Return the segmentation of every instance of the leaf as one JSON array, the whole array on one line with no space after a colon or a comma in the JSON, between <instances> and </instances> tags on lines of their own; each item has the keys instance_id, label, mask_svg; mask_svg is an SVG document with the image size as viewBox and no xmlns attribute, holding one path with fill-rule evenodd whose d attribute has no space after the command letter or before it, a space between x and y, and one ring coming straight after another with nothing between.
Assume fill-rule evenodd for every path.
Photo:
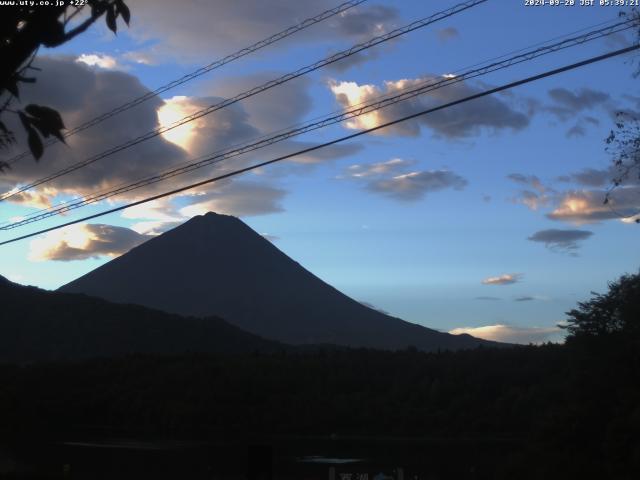
<instances>
[{"instance_id":1,"label":"leaf","mask_svg":"<svg viewBox=\"0 0 640 480\"><path fill-rule=\"evenodd\" d=\"M39 105L35 104L30 104L25 107L25 111L34 117L39 118L43 120L54 129L60 130L66 128L60 115L57 111L49 107Z\"/></svg>"},{"instance_id":2,"label":"leaf","mask_svg":"<svg viewBox=\"0 0 640 480\"><path fill-rule=\"evenodd\" d=\"M24 110L33 117L29 119L33 126L37 128L44 137L47 138L52 135L62 142L66 143L61 131L65 128L63 121L59 113L55 110L48 107L33 104L29 104Z\"/></svg>"},{"instance_id":3,"label":"leaf","mask_svg":"<svg viewBox=\"0 0 640 480\"><path fill-rule=\"evenodd\" d=\"M123 0L116 0L115 4L116 6L117 12L121 15L127 26L129 26L130 20L130 10Z\"/></svg>"},{"instance_id":4,"label":"leaf","mask_svg":"<svg viewBox=\"0 0 640 480\"><path fill-rule=\"evenodd\" d=\"M21 111L18 111L19 117L28 135L28 142L29 148L35 159L39 160L42 156L44 149L42 142L38 134L32 125L32 119L31 119Z\"/></svg>"},{"instance_id":5,"label":"leaf","mask_svg":"<svg viewBox=\"0 0 640 480\"><path fill-rule=\"evenodd\" d=\"M107 9L106 14L106 23L109 29L115 34L117 33L116 16L116 10L114 5L112 5Z\"/></svg>"},{"instance_id":6,"label":"leaf","mask_svg":"<svg viewBox=\"0 0 640 480\"><path fill-rule=\"evenodd\" d=\"M43 147L42 141L36 131L32 128L28 130L28 144L31 152L36 160L39 160L42 156L44 148Z\"/></svg>"}]
</instances>

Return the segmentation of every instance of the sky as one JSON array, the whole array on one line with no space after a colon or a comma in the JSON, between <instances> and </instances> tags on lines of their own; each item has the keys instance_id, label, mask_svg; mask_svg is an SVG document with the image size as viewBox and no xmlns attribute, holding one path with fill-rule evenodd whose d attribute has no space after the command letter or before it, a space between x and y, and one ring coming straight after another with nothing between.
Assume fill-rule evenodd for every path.
<instances>
[{"instance_id":1,"label":"sky","mask_svg":"<svg viewBox=\"0 0 640 480\"><path fill-rule=\"evenodd\" d=\"M630 180L613 192L611 209L601 203L615 173L605 143L619 111L636 112L640 107L637 53L631 53L479 99L178 195L0 247L0 274L19 283L54 289L107 262L149 238L207 211L236 215L317 276L357 300L401 318L438 330L522 343L562 340L563 332L557 325L575 305L623 274L637 272L640 264L639 228L633 216L640 212L640 184ZM497 57L590 31L618 18L619 6L524 6L525 1L491 0L237 103L0 203L0 222L15 221L38 210L152 175L194 159L423 82L451 77ZM340 3L332 0L212 1L128 0L132 16L129 28L120 19L116 36L100 22L74 40L56 49L41 49L36 60L38 82L22 86L21 103L42 103L58 110L70 128ZM24 185L171 122L367 40L458 4L454 1L369 1L268 47L161 94L132 109L47 149L39 163L26 158L0 176L2 192ZM323 129L56 217L0 233L0 241L22 235L337 138L433 106L632 44L636 35L632 29L438 90L351 121ZM18 146L0 153L0 160L21 152L26 144L18 127Z\"/></svg>"}]
</instances>

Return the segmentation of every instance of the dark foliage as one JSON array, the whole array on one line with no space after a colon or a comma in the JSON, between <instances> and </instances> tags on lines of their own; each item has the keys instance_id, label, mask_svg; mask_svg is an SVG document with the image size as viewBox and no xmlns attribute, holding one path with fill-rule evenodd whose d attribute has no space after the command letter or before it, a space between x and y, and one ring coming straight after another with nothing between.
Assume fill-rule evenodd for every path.
<instances>
[{"instance_id":1,"label":"dark foliage","mask_svg":"<svg viewBox=\"0 0 640 480\"><path fill-rule=\"evenodd\" d=\"M11 110L9 106L13 98L20 99L20 83L34 83L36 78L27 73L36 69L30 65L40 46L51 48L62 45L88 29L97 20L105 14L107 27L116 33L117 29L116 18L121 17L128 26L130 19L130 12L123 0L88 0L81 2L52 2L46 6L17 1L15 6L3 6L0 20L0 96L5 99L0 107L0 115L8 112L18 114L27 135L28 146L36 160L42 156L44 148L42 138L53 136L63 141L62 131L65 127L58 112L50 108L37 105L27 105L23 110ZM0 148L4 148L15 142L15 135L0 121ZM74 18L87 7L91 11L84 20L74 23ZM7 162L0 162L0 172L8 167Z\"/></svg>"},{"instance_id":2,"label":"dark foliage","mask_svg":"<svg viewBox=\"0 0 640 480\"><path fill-rule=\"evenodd\" d=\"M391 352L368 350L330 351L304 354L286 353L233 356L132 356L125 359L0 367L0 403L2 438L51 438L103 434L114 436L156 436L180 438L235 438L251 434L282 435L314 435L415 436L439 440L466 439L477 442L500 439L513 445L509 455L495 454L493 478L566 478L630 478L640 467L640 449L634 435L640 430L639 351L626 345L601 345L588 351L553 345L510 349L485 349L449 353Z\"/></svg>"},{"instance_id":3,"label":"dark foliage","mask_svg":"<svg viewBox=\"0 0 640 480\"><path fill-rule=\"evenodd\" d=\"M609 291L604 294L593 293L593 298L588 301L578 303L578 308L567 312L568 317L568 326L566 327L570 334L569 338L601 336L621 334L628 338L640 339L640 273L632 275L624 275L614 282L609 283Z\"/></svg>"},{"instance_id":4,"label":"dark foliage","mask_svg":"<svg viewBox=\"0 0 640 480\"><path fill-rule=\"evenodd\" d=\"M617 174L612 180L612 184L606 194L604 204L610 204L612 192L629 180L640 180L640 120L633 111L618 111L616 115L615 130L612 130L606 140L606 149L613 157L612 162ZM640 9L633 7L630 12L621 12L620 16L638 22L640 18ZM632 74L637 78L640 74L640 64ZM640 29L636 36L636 42L640 42ZM640 224L640 217L636 222Z\"/></svg>"}]
</instances>

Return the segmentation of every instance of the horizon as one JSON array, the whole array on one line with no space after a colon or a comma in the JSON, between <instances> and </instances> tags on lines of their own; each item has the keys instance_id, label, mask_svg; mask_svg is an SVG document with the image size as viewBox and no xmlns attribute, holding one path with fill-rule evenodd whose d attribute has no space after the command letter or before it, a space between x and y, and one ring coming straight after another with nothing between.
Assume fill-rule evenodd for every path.
<instances>
[{"instance_id":1,"label":"horizon","mask_svg":"<svg viewBox=\"0 0 640 480\"><path fill-rule=\"evenodd\" d=\"M638 113L637 54L627 54L484 98L205 187L23 241L2 246L0 275L19 283L53 290L91 271L146 240L208 211L236 216L316 276L357 301L401 319L433 329L516 343L562 341L564 313L625 273L638 272L640 253L637 247L640 183L633 180L613 193L616 209L601 205L611 181L613 157L604 150L618 110ZM2 222L152 173L404 87L425 78L445 78L472 65L617 18L618 7L524 8L520 3L488 2L200 119L115 156L0 203ZM43 67L35 84L21 86L23 104L41 101L60 111L69 128L128 100L339 3L326 0L309 5L283 0L271 8L255 1L247 11L239 5L183 3L131 1L131 27L120 25L116 37L100 22L81 36L57 48L41 50L33 65ZM457 4L454 0L441 3L370 1L246 58L230 64L68 140L69 147L52 145L37 164L30 157L0 176L3 193L161 125L367 39ZM365 129L423 107L434 105L630 45L638 32L628 31L449 87L378 114L372 114L228 161L229 169L245 166ZM227 163L22 228L3 232L0 241L95 213L227 171ZM0 158L21 152L25 144L19 137L18 148ZM219 19L219 29L199 17Z\"/></svg>"}]
</instances>

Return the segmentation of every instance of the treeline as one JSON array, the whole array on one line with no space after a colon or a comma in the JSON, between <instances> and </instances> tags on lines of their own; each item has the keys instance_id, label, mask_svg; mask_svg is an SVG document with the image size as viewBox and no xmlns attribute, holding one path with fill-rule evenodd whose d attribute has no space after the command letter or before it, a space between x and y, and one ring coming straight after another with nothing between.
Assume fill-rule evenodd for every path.
<instances>
[{"instance_id":1,"label":"treeline","mask_svg":"<svg viewBox=\"0 0 640 480\"><path fill-rule=\"evenodd\" d=\"M482 349L452 353L423 353L410 349L399 352L364 350L329 350L303 354L285 353L226 356L192 355L173 357L144 355L117 359L23 366L7 365L0 367L0 403L2 438L21 439L103 434L181 438L233 438L251 434L405 436L450 439L510 439L522 446L513 455L494 459L509 472L527 466L520 479L561 472L571 475L600 473L603 478L632 478L629 472L640 471L640 448L636 437L640 429L640 355L637 343L610 338L605 341L504 349Z\"/></svg>"}]
</instances>

